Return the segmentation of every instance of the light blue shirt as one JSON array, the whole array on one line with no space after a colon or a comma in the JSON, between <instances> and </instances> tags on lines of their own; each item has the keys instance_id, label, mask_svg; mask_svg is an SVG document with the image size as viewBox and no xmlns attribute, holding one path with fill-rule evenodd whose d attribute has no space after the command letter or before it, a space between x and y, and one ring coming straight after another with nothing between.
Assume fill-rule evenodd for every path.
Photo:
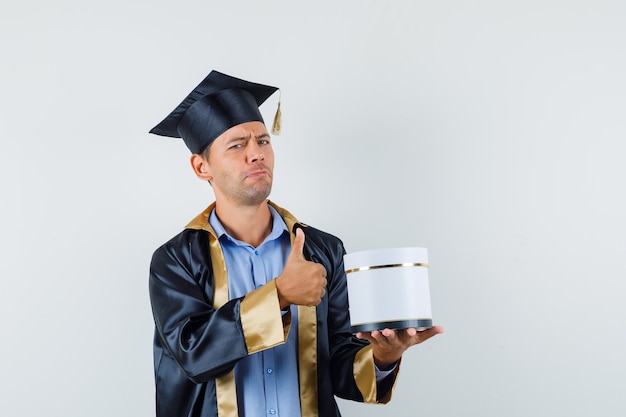
<instances>
[{"instance_id":1,"label":"light blue shirt","mask_svg":"<svg viewBox=\"0 0 626 417\"><path fill-rule=\"evenodd\" d=\"M297 306L291 305L292 323L286 343L248 356L238 362L234 368L239 412L239 416L300 417L300 411L297 350ZM230 299L241 297L253 290L262 286L280 275L291 250L290 236L286 225L274 208L269 206L272 216L272 231L262 243L256 248L249 244L230 237L217 217L214 209L209 218L209 222L217 234L223 253L228 274L229 294Z\"/></svg>"}]
</instances>

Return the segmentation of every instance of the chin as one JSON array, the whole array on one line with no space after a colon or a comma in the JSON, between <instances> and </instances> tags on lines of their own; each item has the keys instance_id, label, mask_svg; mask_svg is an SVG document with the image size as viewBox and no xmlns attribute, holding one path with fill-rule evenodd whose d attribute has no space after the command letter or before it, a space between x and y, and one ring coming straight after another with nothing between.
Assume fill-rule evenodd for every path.
<instances>
[{"instance_id":1,"label":"chin","mask_svg":"<svg viewBox=\"0 0 626 417\"><path fill-rule=\"evenodd\" d=\"M267 201L268 198L270 194L271 188L270 188L266 190L258 190L259 192L249 195L247 199L249 204L254 205L259 205L266 201Z\"/></svg>"}]
</instances>

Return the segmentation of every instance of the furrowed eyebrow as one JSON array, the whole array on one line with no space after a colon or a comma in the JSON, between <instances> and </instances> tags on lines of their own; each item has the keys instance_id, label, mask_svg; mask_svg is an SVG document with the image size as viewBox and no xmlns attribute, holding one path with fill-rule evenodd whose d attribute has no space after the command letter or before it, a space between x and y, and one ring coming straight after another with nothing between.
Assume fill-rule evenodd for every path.
<instances>
[{"instance_id":1,"label":"furrowed eyebrow","mask_svg":"<svg viewBox=\"0 0 626 417\"><path fill-rule=\"evenodd\" d=\"M229 145L235 142L239 142L248 140L250 139L252 135L248 134L249 135L244 135L231 138L227 140L226 145ZM270 136L268 132L264 132L257 135L255 135L255 139L261 139L268 138L269 140Z\"/></svg>"},{"instance_id":2,"label":"furrowed eyebrow","mask_svg":"<svg viewBox=\"0 0 626 417\"><path fill-rule=\"evenodd\" d=\"M243 141L249 139L250 135L245 135L243 136L239 136L228 139L226 143L229 144L235 142Z\"/></svg>"}]
</instances>

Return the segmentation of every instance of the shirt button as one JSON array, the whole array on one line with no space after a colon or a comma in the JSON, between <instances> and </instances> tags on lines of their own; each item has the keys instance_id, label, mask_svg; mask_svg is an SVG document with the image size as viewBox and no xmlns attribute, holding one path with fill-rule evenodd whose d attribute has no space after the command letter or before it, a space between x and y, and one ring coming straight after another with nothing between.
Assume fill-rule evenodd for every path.
<instances>
[{"instance_id":1,"label":"shirt button","mask_svg":"<svg viewBox=\"0 0 626 417\"><path fill-rule=\"evenodd\" d=\"M255 249L254 254L258 256L259 254L260 253L256 250Z\"/></svg>"},{"instance_id":2,"label":"shirt button","mask_svg":"<svg viewBox=\"0 0 626 417\"><path fill-rule=\"evenodd\" d=\"M268 374L272 374L273 373L273 369L272 368L268 368L267 371Z\"/></svg>"},{"instance_id":3,"label":"shirt button","mask_svg":"<svg viewBox=\"0 0 626 417\"><path fill-rule=\"evenodd\" d=\"M269 410L270 415L271 414L272 415L276 414L276 410L272 408Z\"/></svg>"}]
</instances>

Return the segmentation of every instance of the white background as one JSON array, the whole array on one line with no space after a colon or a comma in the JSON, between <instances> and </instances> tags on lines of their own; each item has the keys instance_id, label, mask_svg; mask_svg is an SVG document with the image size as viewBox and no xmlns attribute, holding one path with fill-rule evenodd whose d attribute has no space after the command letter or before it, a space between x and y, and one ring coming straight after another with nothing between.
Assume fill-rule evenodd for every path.
<instances>
[{"instance_id":1,"label":"white background","mask_svg":"<svg viewBox=\"0 0 626 417\"><path fill-rule=\"evenodd\" d=\"M393 401L385 407L340 402L344 416L621 416L626 414L625 311L626 235L625 156L626 118L626 3L620 0L464 1L143 1L1 1L0 12L1 261L0 266L1 374L0 416L153 416L152 323L147 288L148 266L152 252L213 200L209 186L193 177L182 141L147 134L212 69L281 88L284 130L274 141L277 163L273 200L291 210L300 220L342 237L348 251L391 246L428 247L434 320L447 332L406 353ZM270 121L277 101L273 96L262 109Z\"/></svg>"}]
</instances>

